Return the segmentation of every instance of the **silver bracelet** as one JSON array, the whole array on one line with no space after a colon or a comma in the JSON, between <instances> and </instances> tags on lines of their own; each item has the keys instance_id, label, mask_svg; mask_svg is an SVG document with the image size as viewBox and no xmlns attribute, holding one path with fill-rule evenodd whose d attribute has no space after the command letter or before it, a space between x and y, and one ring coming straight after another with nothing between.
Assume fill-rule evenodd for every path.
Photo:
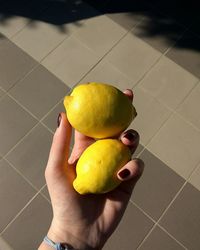
<instances>
[{"instance_id":1,"label":"silver bracelet","mask_svg":"<svg viewBox=\"0 0 200 250\"><path fill-rule=\"evenodd\" d=\"M51 240L51 238L50 240L48 236L45 236L44 241L44 242L56 250L75 250L73 247L65 243L56 243Z\"/></svg>"}]
</instances>

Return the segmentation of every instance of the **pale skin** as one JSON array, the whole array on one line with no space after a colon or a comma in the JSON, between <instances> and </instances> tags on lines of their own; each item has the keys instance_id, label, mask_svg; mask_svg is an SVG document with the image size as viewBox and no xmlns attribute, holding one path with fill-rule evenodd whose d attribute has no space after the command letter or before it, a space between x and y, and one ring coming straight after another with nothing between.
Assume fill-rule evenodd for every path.
<instances>
[{"instance_id":1,"label":"pale skin","mask_svg":"<svg viewBox=\"0 0 200 250\"><path fill-rule=\"evenodd\" d=\"M54 135L53 140L45 173L45 176L51 200L53 211L53 217L51 225L47 233L48 237L55 242L61 242L69 244L78 250L100 250L114 231L119 223L124 213L135 185L142 173L144 168L143 162L139 159L134 159L130 161L117 173L117 177L121 180L121 184L114 190L106 194L102 194L96 195L92 194L86 195L79 195L73 188L72 183L76 175L75 170L76 163L83 151L94 142L94 139L87 137L76 131L75 132L75 143L71 154L69 158L69 151L72 128L65 114L61 112L60 120L60 124ZM129 147L133 154L139 143L139 136L136 131L130 130L121 134L119 138L123 143ZM53 248L42 242L37 250L50 250ZM133 101L133 94L131 90L127 90L123 92ZM120 174L126 168L126 175Z\"/></svg>"}]
</instances>

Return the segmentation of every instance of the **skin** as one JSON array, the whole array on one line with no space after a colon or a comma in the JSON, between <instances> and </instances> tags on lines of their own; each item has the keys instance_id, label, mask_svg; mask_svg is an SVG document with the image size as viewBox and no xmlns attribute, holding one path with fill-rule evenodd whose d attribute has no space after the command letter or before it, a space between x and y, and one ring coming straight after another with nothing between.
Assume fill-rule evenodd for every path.
<instances>
[{"instance_id":1,"label":"skin","mask_svg":"<svg viewBox=\"0 0 200 250\"><path fill-rule=\"evenodd\" d=\"M67 119L66 115L62 112L60 124L54 135L53 140L45 173L45 176L51 200L53 211L53 217L52 222L47 234L49 238L55 242L65 242L79 250L98 250L102 248L119 223L124 213L135 185L142 173L144 168L143 162L139 159L135 159L128 162L119 172L117 176L122 182L116 189L106 194L96 195L92 194L86 195L79 195L73 188L72 183L76 176L75 171L76 163L83 151L94 142L94 139L84 136L75 130L75 143L71 154L69 157L69 151L72 128ZM139 144L139 136L136 131L128 130L118 137L123 143L129 147L133 154ZM42 242L38 250L47 250L53 248ZM129 170L129 175L125 178L119 177L124 168ZM131 90L127 90L123 92L133 101L133 94ZM134 134L134 138L127 137L126 134Z\"/></svg>"}]
</instances>

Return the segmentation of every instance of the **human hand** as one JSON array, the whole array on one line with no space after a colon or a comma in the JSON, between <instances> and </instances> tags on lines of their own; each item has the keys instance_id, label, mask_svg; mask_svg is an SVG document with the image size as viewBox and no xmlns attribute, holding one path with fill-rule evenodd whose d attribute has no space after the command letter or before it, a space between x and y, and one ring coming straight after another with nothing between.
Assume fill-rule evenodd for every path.
<instances>
[{"instance_id":1,"label":"human hand","mask_svg":"<svg viewBox=\"0 0 200 250\"><path fill-rule=\"evenodd\" d=\"M107 240L116 228L122 217L129 201L133 188L143 171L144 166L142 161L138 159L129 161L118 173L118 177L122 182L116 189L106 194L94 195L95 194L82 195L78 194L73 188L72 183L76 175L75 167L77 161L84 150L96 140L92 138L87 137L76 131L75 132L75 142L70 158L69 155L70 141L72 132L72 128L67 119L66 115L63 112L59 117L59 126L55 132L45 173L46 180L51 200L53 211L53 219L48 234L49 238L55 242L65 242L71 245L76 249L80 250L101 249ZM125 132L120 136L120 140L129 147L132 153L136 150L139 142L139 136L136 131L130 130ZM124 92L132 101L133 97L132 91L127 90Z\"/></svg>"}]
</instances>

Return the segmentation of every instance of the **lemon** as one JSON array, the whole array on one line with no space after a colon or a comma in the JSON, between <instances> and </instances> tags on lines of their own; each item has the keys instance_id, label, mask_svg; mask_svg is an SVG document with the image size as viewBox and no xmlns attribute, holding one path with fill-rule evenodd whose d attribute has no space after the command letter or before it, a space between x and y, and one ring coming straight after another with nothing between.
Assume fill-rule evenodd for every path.
<instances>
[{"instance_id":1,"label":"lemon","mask_svg":"<svg viewBox=\"0 0 200 250\"><path fill-rule=\"evenodd\" d=\"M80 194L84 194L91 193L96 194L109 192L115 188L120 184L120 180L117 178L117 174L118 170L126 164L131 158L131 153L128 147L124 145L121 141L114 139L103 139L95 142L86 149L78 160L76 168L76 178L73 182L73 186L76 191Z\"/></svg>"},{"instance_id":2,"label":"lemon","mask_svg":"<svg viewBox=\"0 0 200 250\"><path fill-rule=\"evenodd\" d=\"M136 111L128 97L124 94L118 89L108 84L102 83L90 82L92 83L82 84L74 88L70 96L66 96L64 100L64 104L66 111L67 116L69 121L74 128L83 134L91 137L99 139L112 137L117 135L127 128L130 124L136 115Z\"/></svg>"}]
</instances>

